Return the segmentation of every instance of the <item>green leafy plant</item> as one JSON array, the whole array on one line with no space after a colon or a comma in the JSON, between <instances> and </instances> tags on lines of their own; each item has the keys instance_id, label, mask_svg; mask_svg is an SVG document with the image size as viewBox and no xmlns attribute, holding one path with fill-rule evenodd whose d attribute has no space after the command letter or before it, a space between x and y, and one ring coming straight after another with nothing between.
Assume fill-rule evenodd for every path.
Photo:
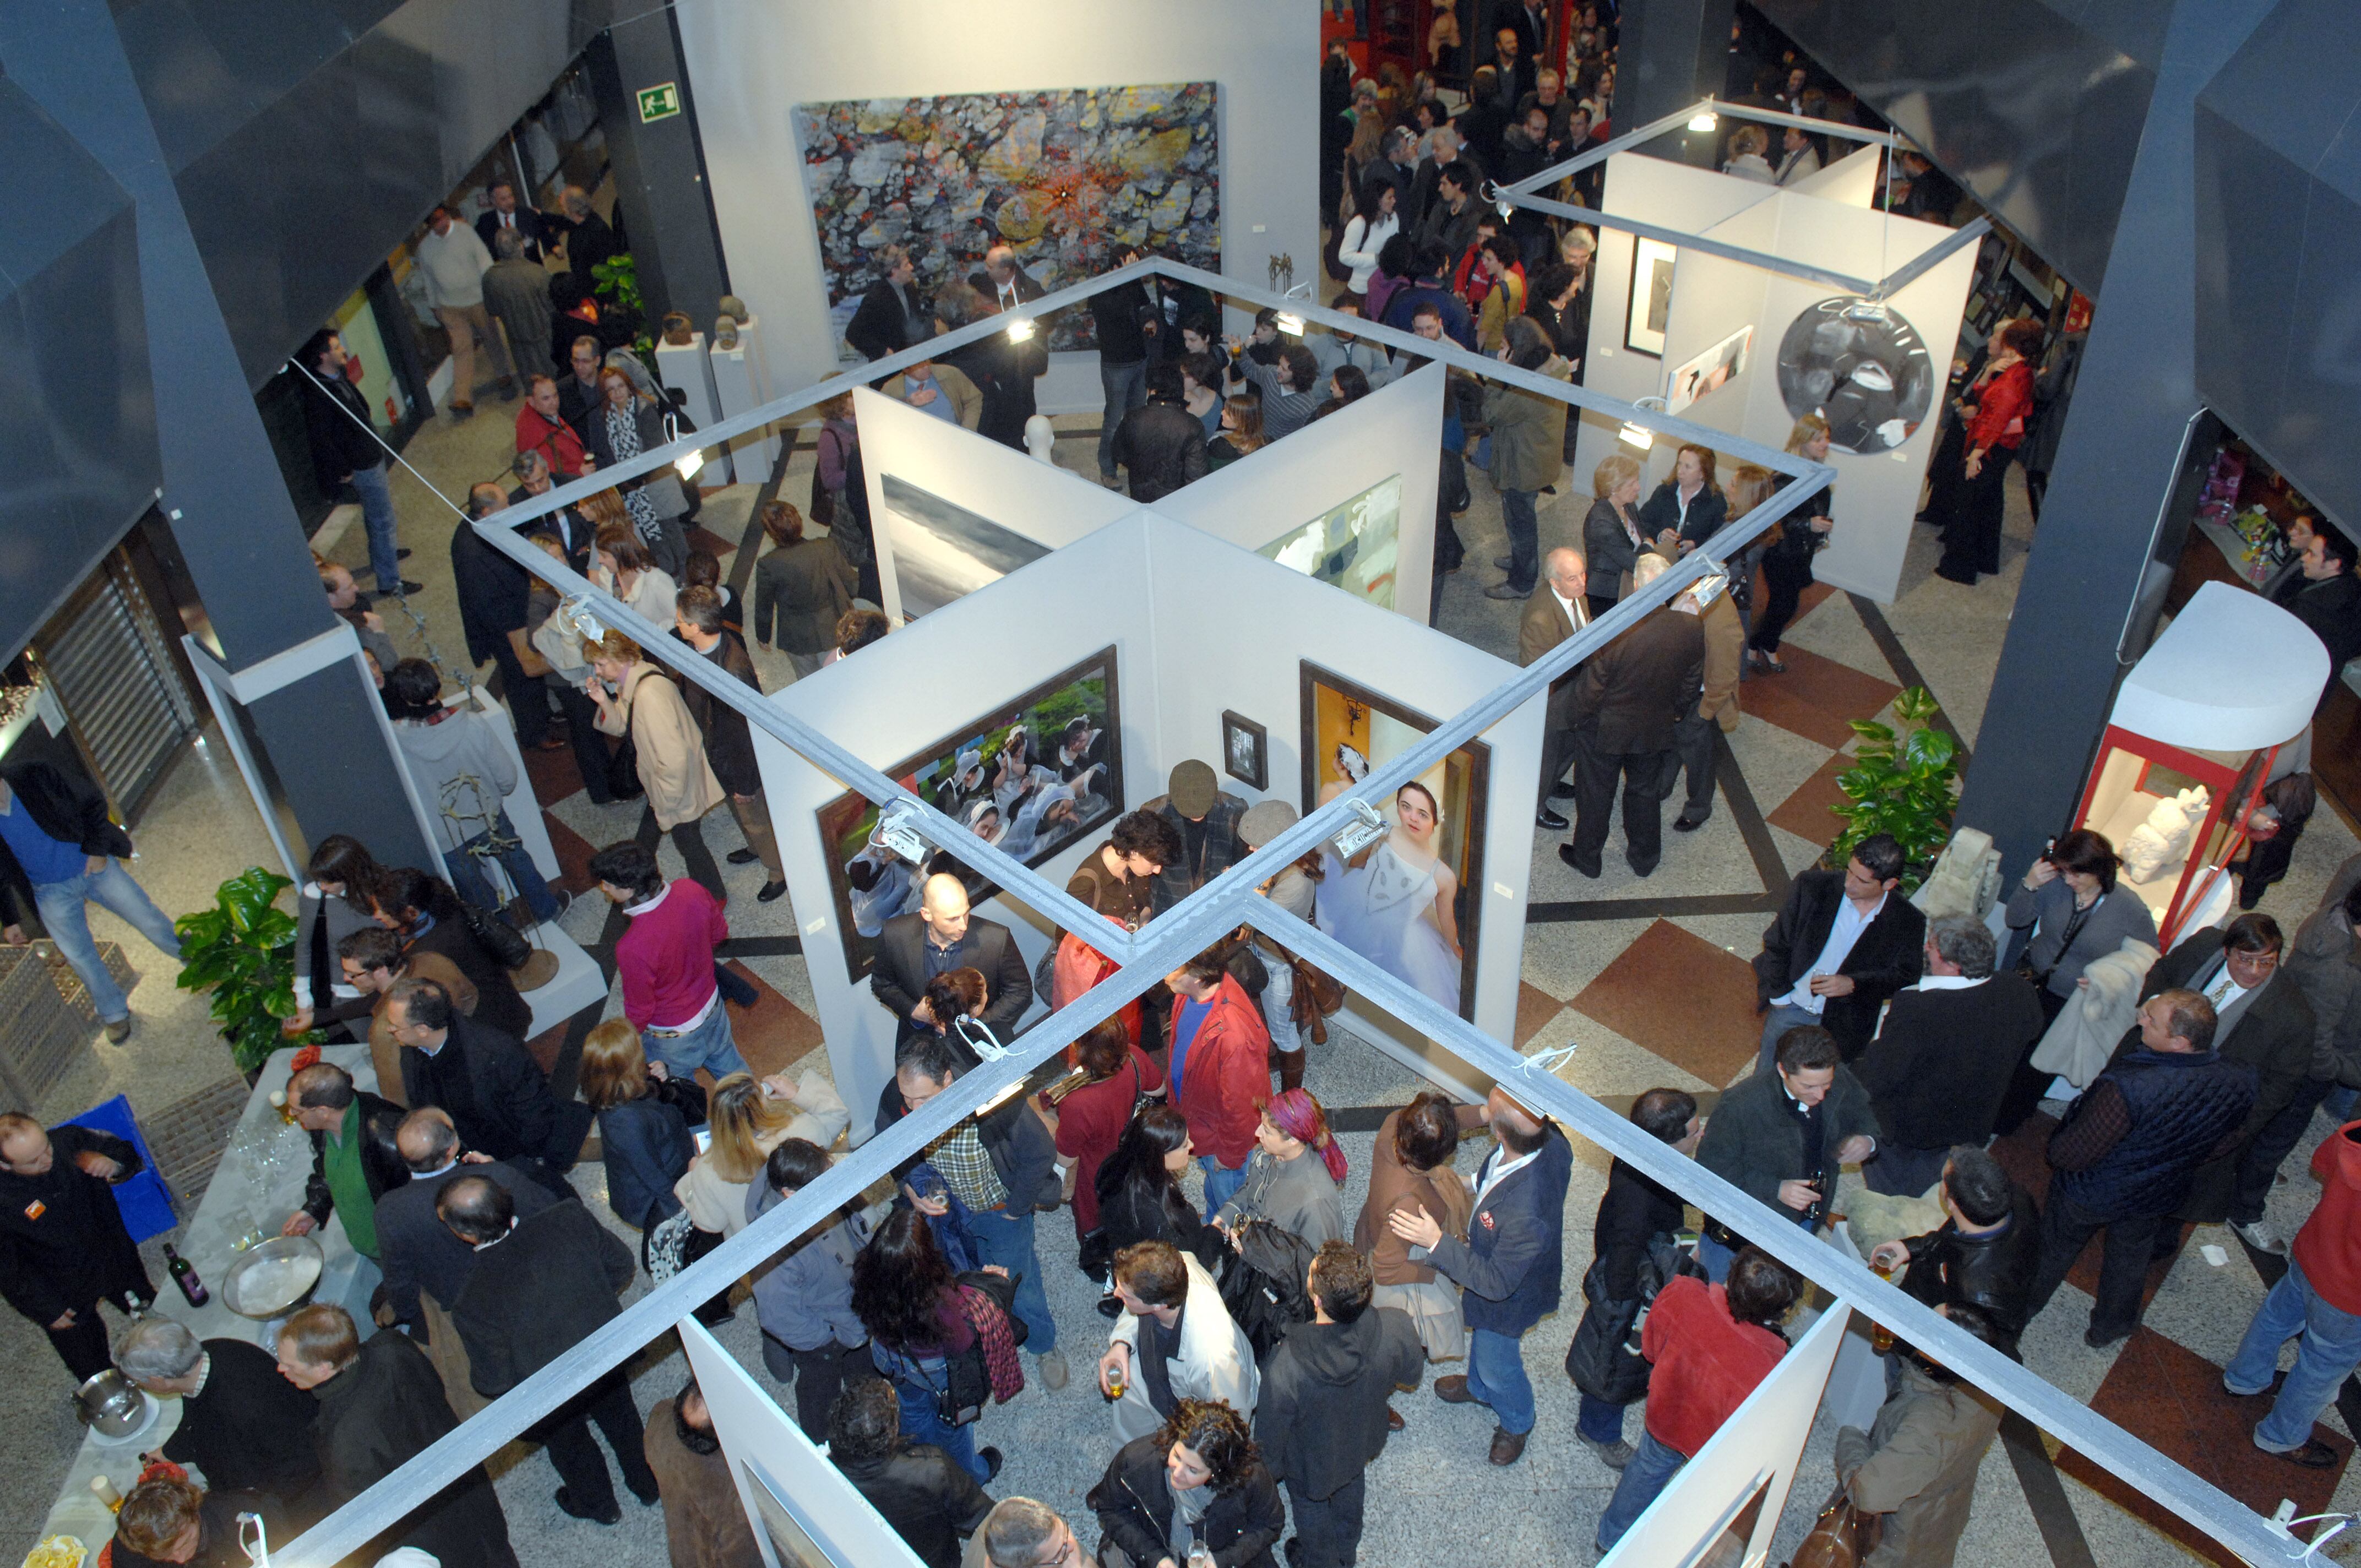
<instances>
[{"instance_id":1,"label":"green leafy plant","mask_svg":"<svg viewBox=\"0 0 2361 1568\"><path fill-rule=\"evenodd\" d=\"M1932 724L1939 707L1926 687L1915 686L1901 692L1893 707L1900 728L1875 721L1852 720L1851 728L1861 740L1850 765L1836 780L1846 802L1829 808L1847 823L1828 850L1828 864L1842 868L1860 841L1879 832L1892 835L1905 850L1904 892L1914 892L1951 835L1957 801L1958 744L1953 736Z\"/></svg>"},{"instance_id":2,"label":"green leafy plant","mask_svg":"<svg viewBox=\"0 0 2361 1568\"><path fill-rule=\"evenodd\" d=\"M635 258L630 252L620 252L605 261L596 263L592 269L594 293L609 301L616 308L629 313L632 320L645 322L644 300L638 282ZM634 339L632 346L644 361L653 358L653 337L643 330Z\"/></svg>"},{"instance_id":3,"label":"green leafy plant","mask_svg":"<svg viewBox=\"0 0 2361 1568\"><path fill-rule=\"evenodd\" d=\"M274 904L279 894L292 884L287 877L254 867L221 884L214 907L183 916L174 924L183 947L180 989L212 992L212 1014L241 1071L253 1072L280 1047L317 1041L320 1031L294 1037L282 1033L280 1022L299 1011L293 992L295 919Z\"/></svg>"}]
</instances>

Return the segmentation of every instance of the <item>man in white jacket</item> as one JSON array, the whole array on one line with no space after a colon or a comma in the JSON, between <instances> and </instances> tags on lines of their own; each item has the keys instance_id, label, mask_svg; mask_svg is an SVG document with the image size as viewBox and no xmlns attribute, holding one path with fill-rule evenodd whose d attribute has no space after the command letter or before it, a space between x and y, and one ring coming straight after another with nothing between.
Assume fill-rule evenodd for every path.
<instances>
[{"instance_id":1,"label":"man in white jacket","mask_svg":"<svg viewBox=\"0 0 2361 1568\"><path fill-rule=\"evenodd\" d=\"M481 277L493 266L492 257L474 229L456 223L449 210L438 205L429 216L428 233L418 240L412 249L426 283L429 303L449 335L454 373L448 408L456 418L471 416L476 382L475 339L479 335L500 376L499 390L503 399L515 399L517 387L510 353L486 310Z\"/></svg>"},{"instance_id":2,"label":"man in white jacket","mask_svg":"<svg viewBox=\"0 0 2361 1568\"><path fill-rule=\"evenodd\" d=\"M1260 1382L1250 1341L1226 1311L1216 1282L1200 1263L1167 1242L1144 1242L1121 1249L1112 1261L1115 1295L1124 1307L1098 1369L1100 1387L1113 1399L1116 1440L1125 1443L1158 1431L1180 1398L1219 1399L1250 1421Z\"/></svg>"}]
</instances>

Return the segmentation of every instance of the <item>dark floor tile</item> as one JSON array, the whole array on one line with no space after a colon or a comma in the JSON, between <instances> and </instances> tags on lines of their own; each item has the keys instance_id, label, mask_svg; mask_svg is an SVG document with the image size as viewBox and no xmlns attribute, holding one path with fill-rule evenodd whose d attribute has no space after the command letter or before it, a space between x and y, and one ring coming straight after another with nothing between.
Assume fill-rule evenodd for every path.
<instances>
[{"instance_id":1,"label":"dark floor tile","mask_svg":"<svg viewBox=\"0 0 2361 1568\"><path fill-rule=\"evenodd\" d=\"M1844 825L1843 819L1833 814L1830 808L1846 799L1837 782L1839 775L1854 764L1852 757L1841 751L1831 754L1820 767L1765 817L1767 821L1811 843L1824 845L1832 842Z\"/></svg>"},{"instance_id":2,"label":"dark floor tile","mask_svg":"<svg viewBox=\"0 0 2361 1568\"><path fill-rule=\"evenodd\" d=\"M556 750L524 750L522 753L535 798L544 806L554 806L582 790L584 786L578 763L571 745Z\"/></svg>"},{"instance_id":3,"label":"dark floor tile","mask_svg":"<svg viewBox=\"0 0 2361 1568\"><path fill-rule=\"evenodd\" d=\"M729 969L755 986L759 998L752 1008L730 1008L732 1035L739 1050L757 1077L785 1069L824 1041L818 1022L777 992L742 962L730 961Z\"/></svg>"},{"instance_id":4,"label":"dark floor tile","mask_svg":"<svg viewBox=\"0 0 2361 1568\"><path fill-rule=\"evenodd\" d=\"M730 554L738 547L738 542L727 539L699 525L692 524L686 532L691 551L702 551L712 555L723 563L726 575Z\"/></svg>"},{"instance_id":5,"label":"dark floor tile","mask_svg":"<svg viewBox=\"0 0 2361 1568\"><path fill-rule=\"evenodd\" d=\"M1746 683L1744 703L1749 714L1825 745L1842 748L1855 740L1851 720L1873 718L1901 690L1894 682L1869 674L1788 643L1778 655L1787 667L1784 674L1758 676Z\"/></svg>"},{"instance_id":6,"label":"dark floor tile","mask_svg":"<svg viewBox=\"0 0 2361 1568\"><path fill-rule=\"evenodd\" d=\"M1745 960L1668 921L1658 919L1574 999L1572 1005L1616 1033L1712 1085L1727 1084L1754 1056L1759 1044L1753 970Z\"/></svg>"},{"instance_id":7,"label":"dark floor tile","mask_svg":"<svg viewBox=\"0 0 2361 1568\"><path fill-rule=\"evenodd\" d=\"M1521 981L1513 1043L1520 1050L1566 1005L1529 982Z\"/></svg>"},{"instance_id":8,"label":"dark floor tile","mask_svg":"<svg viewBox=\"0 0 2361 1568\"><path fill-rule=\"evenodd\" d=\"M594 894L598 882L588 872L588 862L598 847L592 845L554 814L544 811L543 819L560 867L560 874L552 883L580 897Z\"/></svg>"}]
</instances>

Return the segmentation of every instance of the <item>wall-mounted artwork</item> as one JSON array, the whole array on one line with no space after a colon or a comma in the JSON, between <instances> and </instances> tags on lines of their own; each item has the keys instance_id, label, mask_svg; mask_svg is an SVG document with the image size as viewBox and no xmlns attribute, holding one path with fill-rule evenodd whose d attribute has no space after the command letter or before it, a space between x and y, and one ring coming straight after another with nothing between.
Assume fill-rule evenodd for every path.
<instances>
[{"instance_id":1,"label":"wall-mounted artwork","mask_svg":"<svg viewBox=\"0 0 2361 1568\"><path fill-rule=\"evenodd\" d=\"M1783 400L1792 416L1820 413L1830 424L1830 445L1856 455L1901 446L1929 415L1938 386L1937 369L1916 328L1890 306L1858 296L1836 296L1819 302L1802 312L1782 336L1776 373Z\"/></svg>"},{"instance_id":2,"label":"wall-mounted artwork","mask_svg":"<svg viewBox=\"0 0 2361 1568\"><path fill-rule=\"evenodd\" d=\"M816 1530L788 1500L790 1493L760 1469L751 1465L744 1467L757 1512L780 1568L829 1568L836 1560L814 1540Z\"/></svg>"},{"instance_id":3,"label":"wall-mounted artwork","mask_svg":"<svg viewBox=\"0 0 2361 1568\"><path fill-rule=\"evenodd\" d=\"M1634 238L1634 264L1628 307L1626 345L1631 350L1661 357L1664 349L1677 248L1668 244L1645 237Z\"/></svg>"},{"instance_id":4,"label":"wall-mounted artwork","mask_svg":"<svg viewBox=\"0 0 2361 1568\"><path fill-rule=\"evenodd\" d=\"M891 554L903 617L908 620L932 611L1049 554L1048 547L919 488L891 474L881 478Z\"/></svg>"},{"instance_id":5,"label":"wall-mounted artwork","mask_svg":"<svg viewBox=\"0 0 2361 1568\"><path fill-rule=\"evenodd\" d=\"M1116 247L1137 246L1211 271L1220 268L1219 177L1215 83L1193 83L805 104L795 111L838 342L863 292L882 277L881 247L896 243L914 248L922 290L977 274L987 247L1006 243L1036 282L1051 291L1109 269ZM1071 310L1050 319L1052 349L1092 347L1088 313Z\"/></svg>"},{"instance_id":6,"label":"wall-mounted artwork","mask_svg":"<svg viewBox=\"0 0 2361 1568\"><path fill-rule=\"evenodd\" d=\"M1221 717L1224 772L1259 792L1268 790L1268 728L1226 709Z\"/></svg>"},{"instance_id":7,"label":"wall-mounted artwork","mask_svg":"<svg viewBox=\"0 0 2361 1568\"><path fill-rule=\"evenodd\" d=\"M1111 645L885 772L898 783L1028 868L1040 863L1124 811L1116 649ZM925 877L941 871L963 876L972 902L980 903L998 891L989 881L938 850L924 867L913 865L873 839L879 808L856 793L847 793L819 808L817 817L850 977L857 982L869 972L875 938L886 918L917 909Z\"/></svg>"},{"instance_id":8,"label":"wall-mounted artwork","mask_svg":"<svg viewBox=\"0 0 2361 1568\"><path fill-rule=\"evenodd\" d=\"M1342 589L1382 609L1394 609L1398 558L1401 480L1399 475L1387 478L1298 529L1261 547L1257 554Z\"/></svg>"},{"instance_id":9,"label":"wall-mounted artwork","mask_svg":"<svg viewBox=\"0 0 2361 1568\"><path fill-rule=\"evenodd\" d=\"M1678 414L1700 399L1721 388L1745 369L1750 356L1753 328L1750 323L1674 370L1666 383L1667 412Z\"/></svg>"},{"instance_id":10,"label":"wall-mounted artwork","mask_svg":"<svg viewBox=\"0 0 2361 1568\"><path fill-rule=\"evenodd\" d=\"M1391 832L1346 864L1323 849L1326 875L1317 887L1316 920L1323 932L1464 1018L1473 1019L1488 786L1489 747L1470 741L1379 806ZM1309 662L1302 662L1300 674L1303 810L1329 801L1435 728L1435 721Z\"/></svg>"}]
</instances>

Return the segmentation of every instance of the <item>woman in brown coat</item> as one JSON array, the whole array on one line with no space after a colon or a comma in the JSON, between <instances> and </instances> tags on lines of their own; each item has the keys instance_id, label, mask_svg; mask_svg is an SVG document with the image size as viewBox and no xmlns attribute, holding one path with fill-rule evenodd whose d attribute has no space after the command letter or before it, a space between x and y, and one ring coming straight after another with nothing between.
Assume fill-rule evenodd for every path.
<instances>
[{"instance_id":1,"label":"woman in brown coat","mask_svg":"<svg viewBox=\"0 0 2361 1568\"><path fill-rule=\"evenodd\" d=\"M1433 1269L1411 1260L1408 1246L1385 1223L1392 1212L1423 1212L1449 1235L1465 1240L1474 1196L1452 1165L1460 1135L1484 1119L1481 1106L1455 1106L1441 1094L1426 1091L1384 1120L1377 1135L1367 1198L1356 1223L1355 1246L1370 1257L1376 1287L1372 1305L1399 1307L1413 1320L1430 1361L1450 1360L1466 1354L1466 1343L1456 1288Z\"/></svg>"},{"instance_id":2,"label":"woman in brown coat","mask_svg":"<svg viewBox=\"0 0 2361 1568\"><path fill-rule=\"evenodd\" d=\"M585 688L598 708L597 728L603 733L630 739L635 750L637 773L659 829L669 832L691 876L721 904L729 895L698 826L703 816L722 803L725 795L707 757L703 739L675 682L662 670L642 659L640 646L620 631L609 630L599 643L585 648L593 673Z\"/></svg>"}]
</instances>

